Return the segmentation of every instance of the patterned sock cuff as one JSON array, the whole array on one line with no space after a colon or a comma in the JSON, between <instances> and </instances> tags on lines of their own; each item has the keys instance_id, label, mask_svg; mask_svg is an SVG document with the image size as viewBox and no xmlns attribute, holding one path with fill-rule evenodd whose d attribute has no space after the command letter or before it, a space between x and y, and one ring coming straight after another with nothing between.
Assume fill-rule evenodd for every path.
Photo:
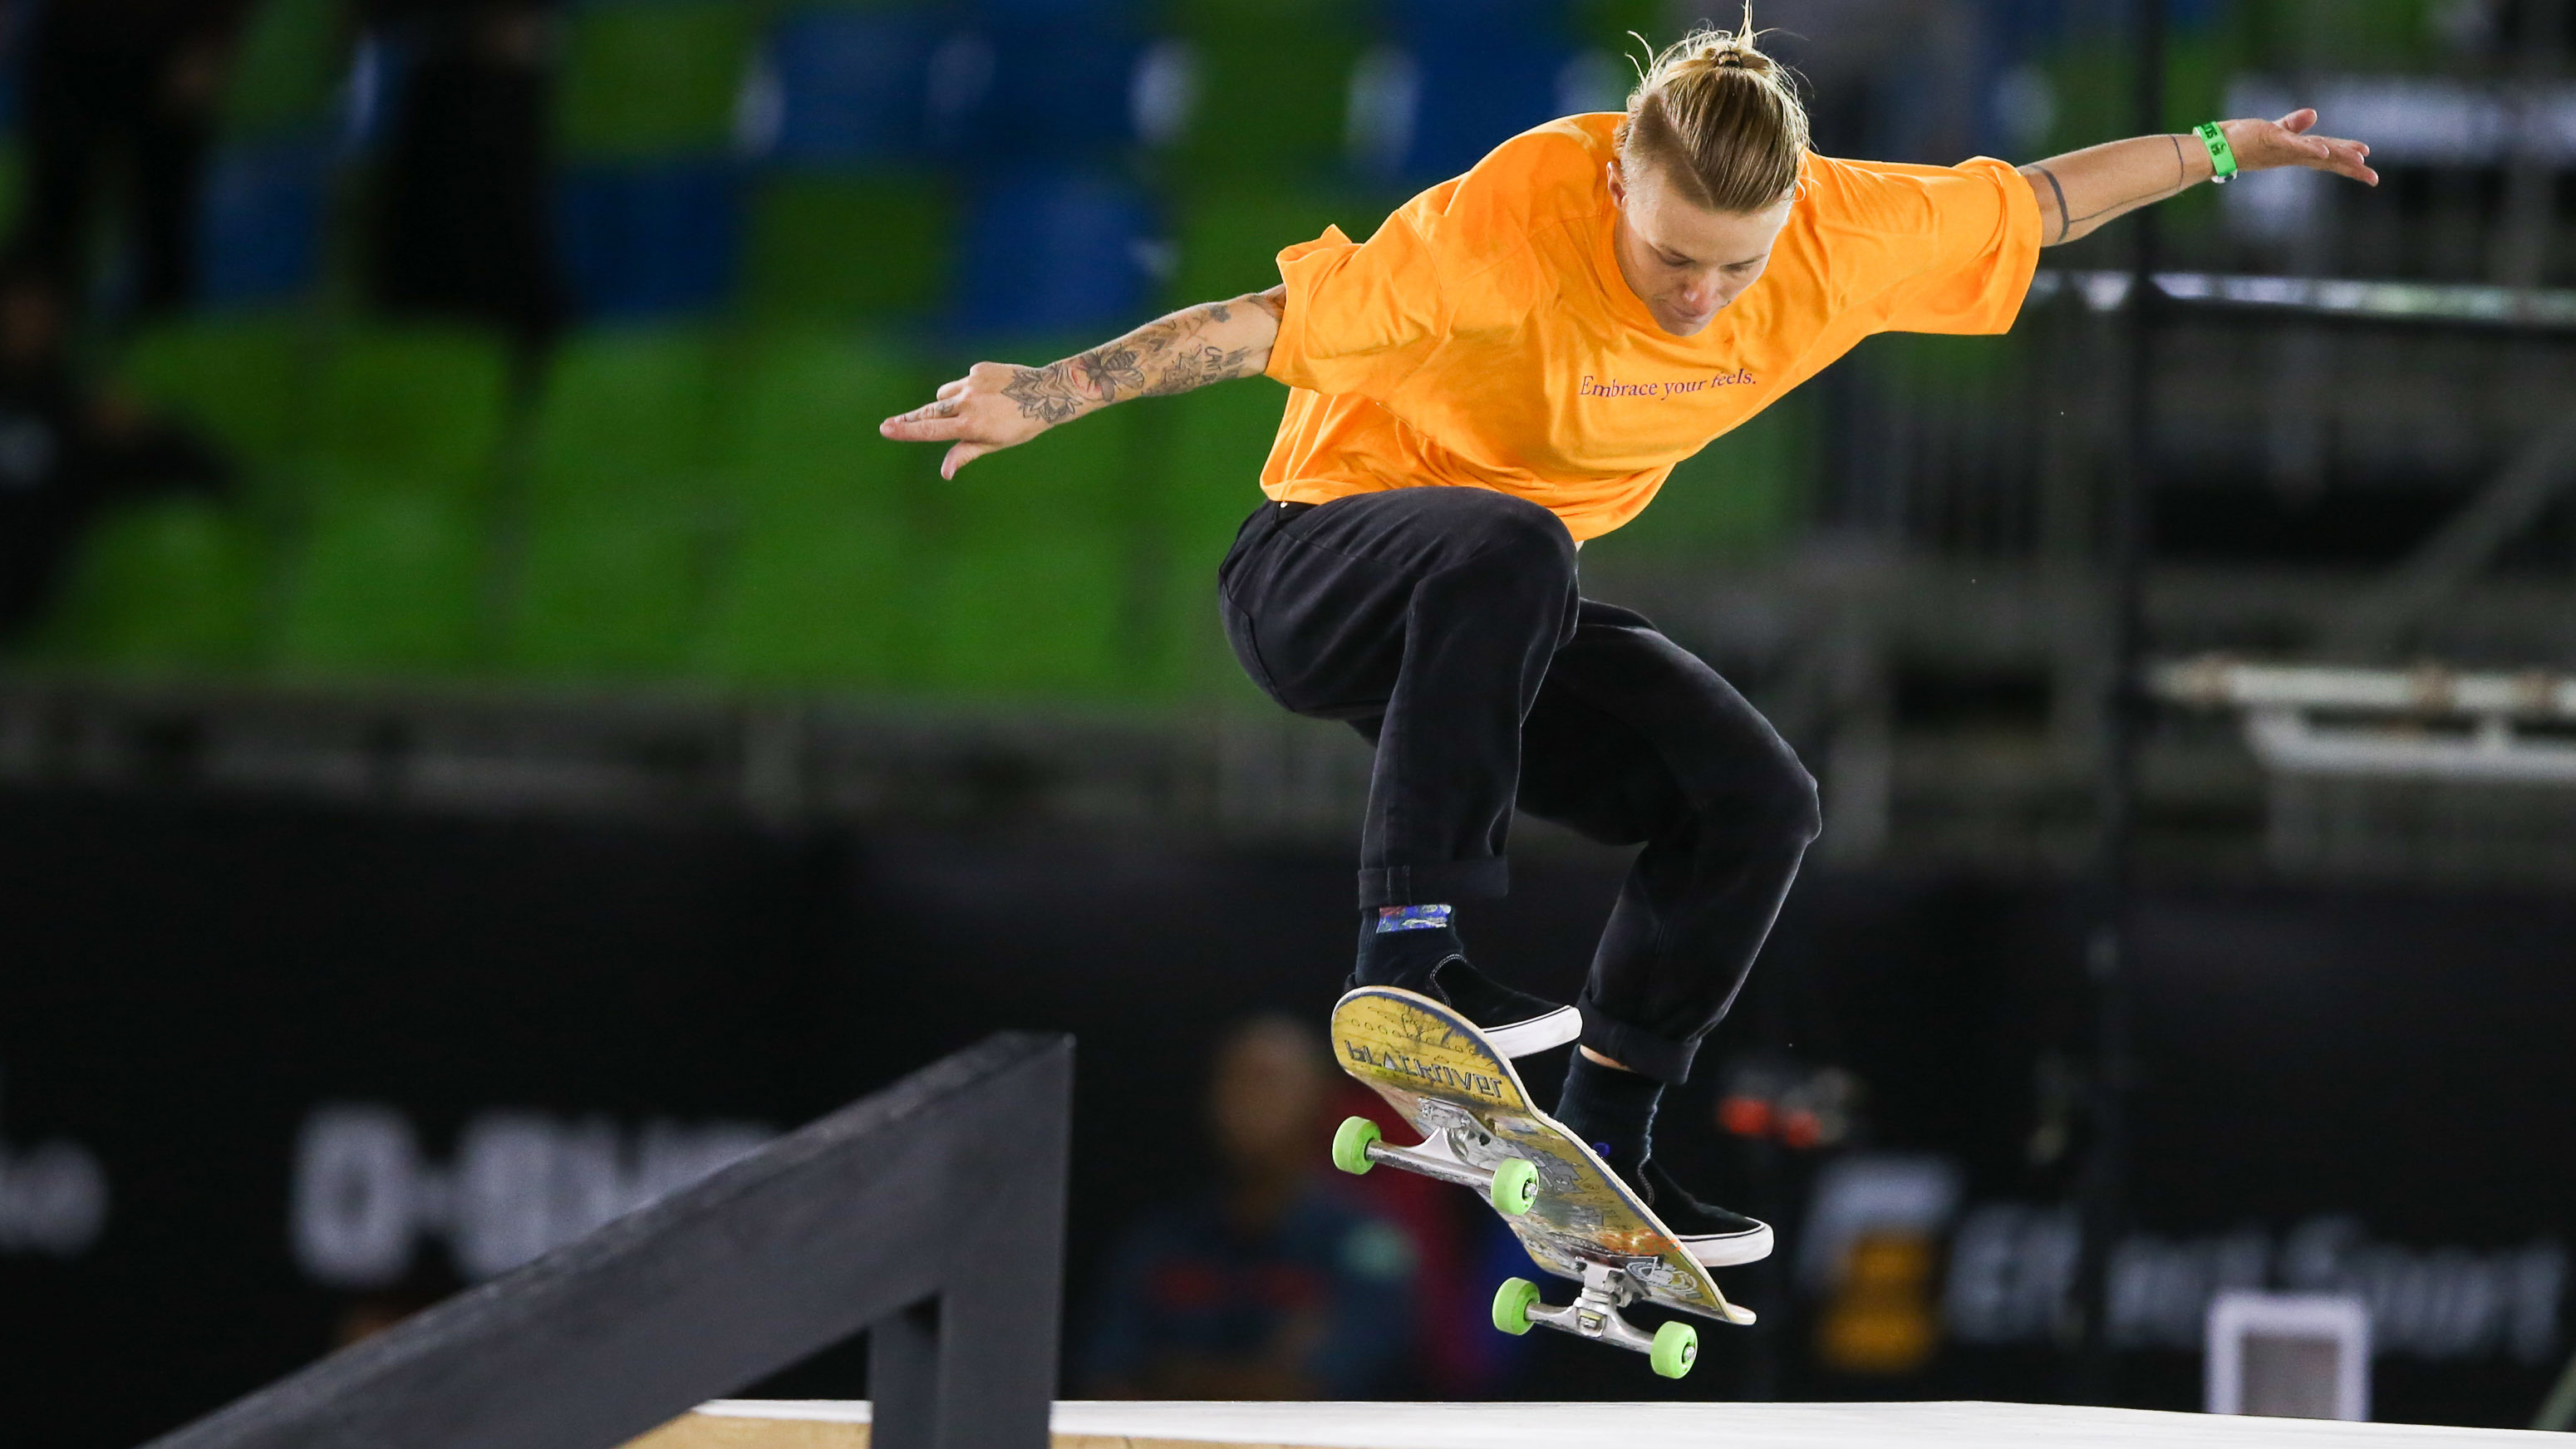
<instances>
[{"instance_id":1,"label":"patterned sock cuff","mask_svg":"<svg viewBox=\"0 0 2576 1449\"><path fill-rule=\"evenodd\" d=\"M1452 907L1446 903L1380 907L1374 931L1381 933L1415 930L1448 929L1451 925Z\"/></svg>"}]
</instances>

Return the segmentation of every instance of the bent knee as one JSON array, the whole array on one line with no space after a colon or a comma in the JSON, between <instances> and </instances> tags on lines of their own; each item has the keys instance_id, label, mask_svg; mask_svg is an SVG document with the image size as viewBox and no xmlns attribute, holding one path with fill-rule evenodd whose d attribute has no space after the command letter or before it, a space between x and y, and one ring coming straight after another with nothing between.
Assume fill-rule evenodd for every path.
<instances>
[{"instance_id":1,"label":"bent knee","mask_svg":"<svg viewBox=\"0 0 2576 1449\"><path fill-rule=\"evenodd\" d=\"M1821 804L1819 784L1785 742L1779 742L1745 767L1722 797L1704 802L1703 813L1739 841L1793 854L1801 852L1821 834Z\"/></svg>"},{"instance_id":2,"label":"bent knee","mask_svg":"<svg viewBox=\"0 0 2576 1449\"><path fill-rule=\"evenodd\" d=\"M1461 502L1474 514L1475 561L1570 578L1575 572L1576 549L1568 528L1553 512L1528 500L1483 490L1460 488Z\"/></svg>"},{"instance_id":3,"label":"bent knee","mask_svg":"<svg viewBox=\"0 0 2576 1449\"><path fill-rule=\"evenodd\" d=\"M1822 826L1820 789L1817 781L1792 752L1783 750L1784 762L1777 782L1774 814L1783 843L1802 850L1819 836Z\"/></svg>"}]
</instances>

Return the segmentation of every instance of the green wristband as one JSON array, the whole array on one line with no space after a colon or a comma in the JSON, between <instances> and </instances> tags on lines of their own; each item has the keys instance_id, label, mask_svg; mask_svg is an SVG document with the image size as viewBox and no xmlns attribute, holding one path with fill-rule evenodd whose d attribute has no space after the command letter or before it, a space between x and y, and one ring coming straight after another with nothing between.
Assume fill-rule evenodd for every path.
<instances>
[{"instance_id":1,"label":"green wristband","mask_svg":"<svg viewBox=\"0 0 2576 1449\"><path fill-rule=\"evenodd\" d=\"M2214 167L2213 184L2224 184L2238 174L2240 167L2220 123L2207 121L2196 127L2194 133L2207 149Z\"/></svg>"}]
</instances>

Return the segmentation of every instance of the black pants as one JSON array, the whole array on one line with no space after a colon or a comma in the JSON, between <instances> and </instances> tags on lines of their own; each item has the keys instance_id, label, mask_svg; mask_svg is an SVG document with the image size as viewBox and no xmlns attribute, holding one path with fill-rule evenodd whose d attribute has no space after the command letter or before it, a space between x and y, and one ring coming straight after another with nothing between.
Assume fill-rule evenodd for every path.
<instances>
[{"instance_id":1,"label":"black pants","mask_svg":"<svg viewBox=\"0 0 2576 1449\"><path fill-rule=\"evenodd\" d=\"M1782 738L1720 675L1632 612L1578 597L1574 543L1553 514L1522 499L1466 487L1418 487L1348 497L1320 506L1264 504L1244 525L1219 574L1225 624L1239 661L1271 698L1298 714L1348 721L1377 746L1358 885L1361 908L1503 895L1509 884L1504 848L1514 805L1607 844L1642 844L1607 925L1582 1000L1584 1045L1665 1082L1685 1079L1698 1042L1732 1004L1820 822L1815 784Z\"/></svg>"}]
</instances>

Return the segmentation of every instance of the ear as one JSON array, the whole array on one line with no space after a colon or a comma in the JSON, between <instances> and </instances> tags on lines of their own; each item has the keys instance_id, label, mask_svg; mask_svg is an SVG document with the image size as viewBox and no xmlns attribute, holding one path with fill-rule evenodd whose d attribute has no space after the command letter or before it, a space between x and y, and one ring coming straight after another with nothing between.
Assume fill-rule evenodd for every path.
<instances>
[{"instance_id":1,"label":"ear","mask_svg":"<svg viewBox=\"0 0 2576 1449\"><path fill-rule=\"evenodd\" d=\"M1609 192L1615 206L1624 206L1627 192L1619 163L1614 160L1603 163Z\"/></svg>"}]
</instances>

